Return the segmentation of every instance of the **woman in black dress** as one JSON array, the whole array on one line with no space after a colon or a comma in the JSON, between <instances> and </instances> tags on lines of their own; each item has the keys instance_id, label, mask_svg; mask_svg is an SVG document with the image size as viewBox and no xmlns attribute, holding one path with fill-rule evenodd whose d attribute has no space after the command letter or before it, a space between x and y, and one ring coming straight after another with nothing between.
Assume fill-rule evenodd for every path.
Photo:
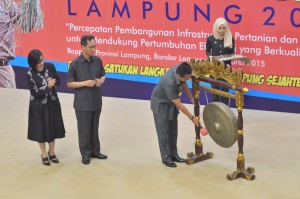
<instances>
[{"instance_id":1,"label":"woman in black dress","mask_svg":"<svg viewBox=\"0 0 300 199\"><path fill-rule=\"evenodd\" d=\"M235 44L234 39L228 25L227 21L223 18L218 18L215 22L213 26L213 35L212 35L207 38L206 45L206 53L208 57L215 56L227 55L234 54L235 50ZM227 105L229 105L229 99L220 95L212 94L212 101L215 102L220 102L220 101ZM227 88L216 85L212 85L212 89L213 88L227 92L230 90ZM230 67L231 65L231 61L224 61L225 66L229 65Z\"/></svg>"},{"instance_id":2,"label":"woman in black dress","mask_svg":"<svg viewBox=\"0 0 300 199\"><path fill-rule=\"evenodd\" d=\"M51 63L45 63L44 58L41 51L35 49L30 52L28 56L28 63L31 69L28 72L26 78L27 78L27 82L30 92L29 119L28 120L28 139L34 141L38 142L41 150L41 156L43 164L50 167L50 161L54 163L59 163L54 151L55 139L65 137L65 130L63 121L62 117L61 108L56 89L60 84L60 79L56 71L55 66ZM46 141L49 145L48 153L46 150Z\"/></svg>"}]
</instances>

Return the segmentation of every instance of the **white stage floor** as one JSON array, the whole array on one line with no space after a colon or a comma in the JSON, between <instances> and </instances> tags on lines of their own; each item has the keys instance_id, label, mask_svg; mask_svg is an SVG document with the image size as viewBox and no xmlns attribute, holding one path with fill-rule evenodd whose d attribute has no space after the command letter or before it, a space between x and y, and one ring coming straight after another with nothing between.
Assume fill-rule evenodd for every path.
<instances>
[{"instance_id":1,"label":"white stage floor","mask_svg":"<svg viewBox=\"0 0 300 199\"><path fill-rule=\"evenodd\" d=\"M99 160L93 159L88 166L82 164L78 146L77 126L73 104L73 94L59 93L65 126L67 133L65 138L56 141L56 153L61 163L47 167L42 165L39 148L37 143L27 140L27 120L29 100L29 91L20 89L8 89L0 88L0 111L0 149L1 153L0 170L0 199L17 199L21 198L40 199L55 198L60 199L107 198L150 199L157 198L170 199L216 198L245 199L251 198L260 199L295 199L300 197L300 114L296 114L251 110L244 110L244 152L246 160L246 167L250 166L255 168L255 180L251 181L240 179L232 181L227 180L226 175L236 170L236 161L238 150L237 143L229 149L222 148L215 144L209 136L202 137L204 153L208 151L215 153L213 158L193 165L179 164L177 168L168 168L161 163L156 132L149 101L104 97L103 108L100 121L100 130L101 152L108 155L108 160ZM195 133L193 124L181 113L179 119L179 128L178 147L180 156L185 157L188 152L194 152ZM194 110L192 105L187 105L190 111Z\"/></svg>"}]
</instances>

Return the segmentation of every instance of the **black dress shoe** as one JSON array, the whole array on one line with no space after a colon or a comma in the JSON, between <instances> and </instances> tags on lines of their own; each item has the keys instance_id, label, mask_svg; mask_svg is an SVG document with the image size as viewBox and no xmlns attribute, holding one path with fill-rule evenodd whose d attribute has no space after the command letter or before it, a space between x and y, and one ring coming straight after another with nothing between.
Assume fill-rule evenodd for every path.
<instances>
[{"instance_id":1,"label":"black dress shoe","mask_svg":"<svg viewBox=\"0 0 300 199\"><path fill-rule=\"evenodd\" d=\"M82 163L86 165L90 164L90 159L84 158L82 159Z\"/></svg>"},{"instance_id":2,"label":"black dress shoe","mask_svg":"<svg viewBox=\"0 0 300 199\"><path fill-rule=\"evenodd\" d=\"M49 158L51 162L55 163L59 163L59 161L57 157L55 156L57 155L52 155L52 157L48 151Z\"/></svg>"},{"instance_id":3,"label":"black dress shoe","mask_svg":"<svg viewBox=\"0 0 300 199\"><path fill-rule=\"evenodd\" d=\"M48 166L50 166L51 165L49 160L48 157L43 158L41 155L43 165Z\"/></svg>"},{"instance_id":4,"label":"black dress shoe","mask_svg":"<svg viewBox=\"0 0 300 199\"><path fill-rule=\"evenodd\" d=\"M163 162L166 166L170 167L174 167L173 168L178 166L172 161L166 161L164 162Z\"/></svg>"},{"instance_id":5,"label":"black dress shoe","mask_svg":"<svg viewBox=\"0 0 300 199\"><path fill-rule=\"evenodd\" d=\"M186 162L186 160L178 156L173 156L172 159L172 161L177 162Z\"/></svg>"},{"instance_id":6,"label":"black dress shoe","mask_svg":"<svg viewBox=\"0 0 300 199\"><path fill-rule=\"evenodd\" d=\"M106 159L107 159L107 156L100 153L98 154L97 154L93 155L95 154L91 155L91 158Z\"/></svg>"}]
</instances>

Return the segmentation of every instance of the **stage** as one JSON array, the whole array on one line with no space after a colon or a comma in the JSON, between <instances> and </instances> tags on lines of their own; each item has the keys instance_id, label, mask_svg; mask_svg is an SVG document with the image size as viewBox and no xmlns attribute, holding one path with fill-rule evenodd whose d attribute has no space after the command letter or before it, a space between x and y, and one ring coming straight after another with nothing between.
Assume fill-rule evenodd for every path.
<instances>
[{"instance_id":1,"label":"stage","mask_svg":"<svg viewBox=\"0 0 300 199\"><path fill-rule=\"evenodd\" d=\"M0 198L9 199L29 198L33 199L62 198L73 199L92 198L107 198L150 199L157 198L170 199L193 198L264 199L268 198L277 199L288 199L299 198L300 192L300 133L300 114L251 110L247 109L243 110L244 126L244 144L245 166L255 167L255 180L249 181L241 178L233 181L227 180L226 175L236 170L236 161L238 150L237 142L229 150L216 145L208 135L202 138L204 154L209 151L214 153L214 158L191 165L177 163L178 168L169 168L161 163L157 137L149 101L104 97L99 131L102 153L108 155L108 160L92 159L88 166L82 164L78 146L77 124L73 107L73 94L67 93L59 93L66 132L66 137L56 141L56 153L61 163L53 164L49 167L42 166L39 147L37 143L27 140L27 121L29 101L29 91L22 89L10 89L0 88L0 113L0 149L1 153L0 170L1 179L0 184ZM185 115L179 114L179 125L178 148L180 156L186 158L186 154L194 151L195 134L192 122ZM187 104L188 109L192 111L194 106ZM232 109L235 114L237 109Z\"/></svg>"}]
</instances>

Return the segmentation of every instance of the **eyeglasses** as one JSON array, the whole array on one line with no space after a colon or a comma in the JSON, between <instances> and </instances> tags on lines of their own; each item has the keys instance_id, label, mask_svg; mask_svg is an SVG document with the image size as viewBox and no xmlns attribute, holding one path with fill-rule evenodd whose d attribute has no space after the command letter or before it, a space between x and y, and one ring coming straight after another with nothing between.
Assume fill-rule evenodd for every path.
<instances>
[{"instance_id":1,"label":"eyeglasses","mask_svg":"<svg viewBox=\"0 0 300 199\"><path fill-rule=\"evenodd\" d=\"M41 57L38 62L38 64L39 64L45 61L44 57Z\"/></svg>"}]
</instances>

